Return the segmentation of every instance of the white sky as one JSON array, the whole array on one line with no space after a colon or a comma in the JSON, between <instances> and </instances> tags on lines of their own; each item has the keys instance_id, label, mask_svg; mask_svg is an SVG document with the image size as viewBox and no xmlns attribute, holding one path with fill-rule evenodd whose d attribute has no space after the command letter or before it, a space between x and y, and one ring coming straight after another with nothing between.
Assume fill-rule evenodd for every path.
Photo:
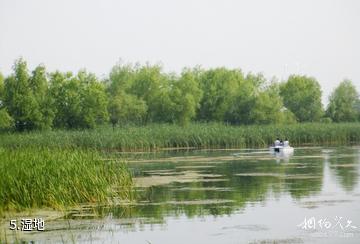
<instances>
[{"instance_id":1,"label":"white sky","mask_svg":"<svg viewBox=\"0 0 360 244\"><path fill-rule=\"evenodd\" d=\"M360 1L354 0L174 0L16 0L0 0L0 71L6 75L10 74L14 60L21 56L28 61L30 69L41 63L45 64L48 70L77 71L81 68L85 68L101 77L107 75L110 69L120 58L126 62L161 62L166 70L179 72L182 67L199 65L206 67L225 66L231 68L240 68L246 72L262 72L268 77L276 76L282 80L292 73L305 74L316 77L322 86L325 103L327 96L343 78L350 78L360 91Z\"/></svg>"}]
</instances>

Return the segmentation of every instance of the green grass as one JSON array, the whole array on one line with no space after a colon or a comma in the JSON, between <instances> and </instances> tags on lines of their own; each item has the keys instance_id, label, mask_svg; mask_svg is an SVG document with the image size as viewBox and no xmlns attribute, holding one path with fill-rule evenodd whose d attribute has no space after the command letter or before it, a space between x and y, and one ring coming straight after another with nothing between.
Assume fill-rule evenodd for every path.
<instances>
[{"instance_id":1,"label":"green grass","mask_svg":"<svg viewBox=\"0 0 360 244\"><path fill-rule=\"evenodd\" d=\"M284 139L287 137L292 145L302 145L306 144L319 145L328 145L356 143L360 142L360 123L332 123L328 124L314 123L295 124L291 125L231 126L218 123L205 124L197 123L193 123L186 127L166 124L157 124L145 126L128 126L116 128L114 130L110 127L105 127L92 130L74 131L54 130L56 131L3 134L0 135L0 147L10 148L29 147L62 147L85 148L103 149L124 151L155 150L159 148L170 147L223 148L237 147L242 148L265 147L272 143L276 137L280 137Z\"/></svg>"},{"instance_id":2,"label":"green grass","mask_svg":"<svg viewBox=\"0 0 360 244\"><path fill-rule=\"evenodd\" d=\"M25 148L17 149L0 147L0 214L3 212L31 208L50 207L58 209L83 203L103 203L108 202L108 197L113 193L123 199L131 199L132 178L124 163L111 161L105 161L101 160L99 152L92 150L57 148ZM112 192L112 189L119 189L116 193Z\"/></svg>"}]
</instances>

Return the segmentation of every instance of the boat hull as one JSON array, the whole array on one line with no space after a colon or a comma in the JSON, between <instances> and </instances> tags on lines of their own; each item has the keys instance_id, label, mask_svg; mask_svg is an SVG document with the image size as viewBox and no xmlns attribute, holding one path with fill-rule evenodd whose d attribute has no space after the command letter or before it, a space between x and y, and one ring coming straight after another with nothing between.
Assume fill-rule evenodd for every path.
<instances>
[{"instance_id":1,"label":"boat hull","mask_svg":"<svg viewBox=\"0 0 360 244\"><path fill-rule=\"evenodd\" d=\"M269 148L271 152L278 153L290 153L294 152L294 148L289 146L288 147L278 146L273 146L275 147L271 147Z\"/></svg>"}]
</instances>

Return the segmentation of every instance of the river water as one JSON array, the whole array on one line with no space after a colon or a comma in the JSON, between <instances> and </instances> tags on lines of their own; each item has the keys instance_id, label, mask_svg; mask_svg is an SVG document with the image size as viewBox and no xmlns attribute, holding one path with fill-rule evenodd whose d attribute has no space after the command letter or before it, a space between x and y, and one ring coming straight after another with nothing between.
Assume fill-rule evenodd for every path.
<instances>
[{"instance_id":1,"label":"river water","mask_svg":"<svg viewBox=\"0 0 360 244\"><path fill-rule=\"evenodd\" d=\"M141 244L178 243L222 243L360 243L360 147L303 147L296 148L293 155L273 155L267 150L215 150L165 151L160 153L120 154L121 157L126 157L135 178L136 190L135 195L136 203L128 203L117 207L101 206L86 206L72 211L65 217L46 222L46 232L30 232L23 238L37 242L114 243L137 243Z\"/></svg>"}]
</instances>

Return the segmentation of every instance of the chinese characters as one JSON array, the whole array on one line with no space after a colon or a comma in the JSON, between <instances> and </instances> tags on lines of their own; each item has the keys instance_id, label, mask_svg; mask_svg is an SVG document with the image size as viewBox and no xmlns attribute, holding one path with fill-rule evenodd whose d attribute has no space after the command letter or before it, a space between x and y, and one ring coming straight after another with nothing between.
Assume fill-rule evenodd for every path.
<instances>
[{"instance_id":1,"label":"chinese characters","mask_svg":"<svg viewBox=\"0 0 360 244\"><path fill-rule=\"evenodd\" d=\"M351 220L347 219L343 219L345 218L339 216L335 216L333 219L323 218L317 220L315 217L306 218L298 225L297 226L305 230L314 229L312 230L319 229L333 229L348 230L352 229L353 230L359 228L353 224Z\"/></svg>"},{"instance_id":2,"label":"chinese characters","mask_svg":"<svg viewBox=\"0 0 360 244\"><path fill-rule=\"evenodd\" d=\"M44 219L40 218L33 218L35 219L28 218L24 218L20 220L20 225L17 224L17 220L13 219L14 220L10 220L10 230L32 231L35 230L40 231L44 231L45 229L45 223Z\"/></svg>"}]
</instances>

